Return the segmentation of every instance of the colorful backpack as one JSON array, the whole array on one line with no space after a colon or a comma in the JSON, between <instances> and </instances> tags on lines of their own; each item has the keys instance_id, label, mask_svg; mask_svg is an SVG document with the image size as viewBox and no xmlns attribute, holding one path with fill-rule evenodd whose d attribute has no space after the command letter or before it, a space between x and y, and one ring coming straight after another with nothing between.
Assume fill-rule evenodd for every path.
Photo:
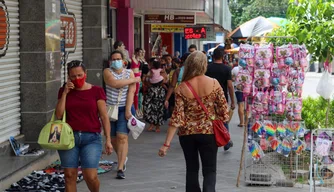
<instances>
[{"instance_id":1,"label":"colorful backpack","mask_svg":"<svg viewBox=\"0 0 334 192\"><path fill-rule=\"evenodd\" d=\"M255 69L254 74L254 88L261 89L265 88L270 86L270 70L266 69Z\"/></svg>"},{"instance_id":2,"label":"colorful backpack","mask_svg":"<svg viewBox=\"0 0 334 192\"><path fill-rule=\"evenodd\" d=\"M276 48L276 59L279 67L281 68L286 66L290 66L293 65L294 61L293 56L293 48L291 44L287 45L284 45Z\"/></svg>"},{"instance_id":3,"label":"colorful backpack","mask_svg":"<svg viewBox=\"0 0 334 192\"><path fill-rule=\"evenodd\" d=\"M269 69L272 67L273 61L273 46L272 44L268 44L270 45L260 46L255 48L255 67L258 69Z\"/></svg>"},{"instance_id":4,"label":"colorful backpack","mask_svg":"<svg viewBox=\"0 0 334 192\"><path fill-rule=\"evenodd\" d=\"M247 44L241 44L239 50L239 65L245 68L248 67L253 67L254 65L255 50L254 46Z\"/></svg>"},{"instance_id":5,"label":"colorful backpack","mask_svg":"<svg viewBox=\"0 0 334 192\"><path fill-rule=\"evenodd\" d=\"M250 95L252 91L251 88L252 88L253 76L252 71L247 69L240 69L239 73L237 74L236 81L236 87L243 92L244 96L246 96Z\"/></svg>"}]
</instances>

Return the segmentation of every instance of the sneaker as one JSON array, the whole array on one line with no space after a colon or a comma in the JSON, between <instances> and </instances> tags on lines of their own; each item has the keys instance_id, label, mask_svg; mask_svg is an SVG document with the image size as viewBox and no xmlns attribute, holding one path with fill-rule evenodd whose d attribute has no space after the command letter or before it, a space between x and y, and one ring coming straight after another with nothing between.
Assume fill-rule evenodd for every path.
<instances>
[{"instance_id":1,"label":"sneaker","mask_svg":"<svg viewBox=\"0 0 334 192\"><path fill-rule=\"evenodd\" d=\"M128 160L128 157L126 157L123 167L123 171L126 171L126 164Z\"/></svg>"},{"instance_id":2,"label":"sneaker","mask_svg":"<svg viewBox=\"0 0 334 192\"><path fill-rule=\"evenodd\" d=\"M117 177L115 178L120 179L125 179L125 175L123 171L122 170L118 170L117 173Z\"/></svg>"},{"instance_id":3,"label":"sneaker","mask_svg":"<svg viewBox=\"0 0 334 192\"><path fill-rule=\"evenodd\" d=\"M231 140L225 147L224 145L224 150L227 151L231 148L233 147L233 143Z\"/></svg>"}]
</instances>

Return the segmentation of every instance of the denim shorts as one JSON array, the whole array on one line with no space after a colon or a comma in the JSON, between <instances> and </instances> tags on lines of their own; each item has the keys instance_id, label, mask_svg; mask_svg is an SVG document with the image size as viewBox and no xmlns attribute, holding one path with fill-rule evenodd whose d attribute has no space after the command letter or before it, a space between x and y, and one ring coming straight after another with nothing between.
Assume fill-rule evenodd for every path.
<instances>
[{"instance_id":1,"label":"denim shorts","mask_svg":"<svg viewBox=\"0 0 334 192\"><path fill-rule=\"evenodd\" d=\"M99 161L102 154L102 141L101 134L99 133L83 132L79 132L75 131L74 133L75 141L75 147L69 150L58 150L59 156L60 156L61 164L63 168L78 168L79 164L79 161L82 168L98 168L99 164Z\"/></svg>"},{"instance_id":2,"label":"denim shorts","mask_svg":"<svg viewBox=\"0 0 334 192\"><path fill-rule=\"evenodd\" d=\"M245 102L244 101L243 92L239 91L236 91L235 93L237 101L237 103Z\"/></svg>"},{"instance_id":3,"label":"denim shorts","mask_svg":"<svg viewBox=\"0 0 334 192\"><path fill-rule=\"evenodd\" d=\"M126 134L126 136L129 132L130 131L127 126L127 121L125 115L126 108L125 106L123 107L119 107L118 118L118 120L116 121L112 121L110 122L111 126L111 137L116 137L117 133L120 134ZM136 112L134 106L133 107L132 105L131 110L132 115L135 115Z\"/></svg>"}]
</instances>

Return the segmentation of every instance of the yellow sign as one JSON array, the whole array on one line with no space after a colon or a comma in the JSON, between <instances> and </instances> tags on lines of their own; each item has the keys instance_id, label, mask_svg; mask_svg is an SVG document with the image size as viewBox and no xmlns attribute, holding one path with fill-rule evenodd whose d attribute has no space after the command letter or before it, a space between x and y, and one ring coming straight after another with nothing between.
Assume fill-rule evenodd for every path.
<instances>
[{"instance_id":1,"label":"yellow sign","mask_svg":"<svg viewBox=\"0 0 334 192\"><path fill-rule=\"evenodd\" d=\"M179 33L183 33L184 31L185 25L168 25L152 24L151 27L151 32L165 32L169 33L167 32L174 33L172 32Z\"/></svg>"}]
</instances>

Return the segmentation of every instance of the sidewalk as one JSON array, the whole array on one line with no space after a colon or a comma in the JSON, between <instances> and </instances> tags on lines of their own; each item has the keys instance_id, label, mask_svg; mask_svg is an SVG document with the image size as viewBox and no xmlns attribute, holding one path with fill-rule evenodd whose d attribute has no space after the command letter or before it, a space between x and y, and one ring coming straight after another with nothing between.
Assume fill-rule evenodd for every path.
<instances>
[{"instance_id":1,"label":"sidewalk","mask_svg":"<svg viewBox=\"0 0 334 192\"><path fill-rule=\"evenodd\" d=\"M116 171L112 171L108 173L99 176L101 187L100 192L185 192L185 163L183 153L178 141L178 135L175 136L169 152L166 157L162 158L158 157L158 150L165 140L167 126L165 124L162 128L161 133L145 132L136 140L130 139L128 161L125 180L119 180L115 179ZM301 192L305 192L309 191L308 186L305 185L301 188L295 188L263 187L245 186L243 174L241 178L240 187L236 189L236 180L238 172L243 138L242 128L237 127L237 114L236 111L230 125L231 135L234 142L234 146L231 150L226 152L222 151L218 153L217 187L217 192L242 192L246 191L253 192L263 191L276 192L286 191ZM89 192L84 181L78 184L78 191L83 192ZM115 153L104 158L109 160L117 161ZM248 151L245 153L248 155Z\"/></svg>"}]
</instances>

